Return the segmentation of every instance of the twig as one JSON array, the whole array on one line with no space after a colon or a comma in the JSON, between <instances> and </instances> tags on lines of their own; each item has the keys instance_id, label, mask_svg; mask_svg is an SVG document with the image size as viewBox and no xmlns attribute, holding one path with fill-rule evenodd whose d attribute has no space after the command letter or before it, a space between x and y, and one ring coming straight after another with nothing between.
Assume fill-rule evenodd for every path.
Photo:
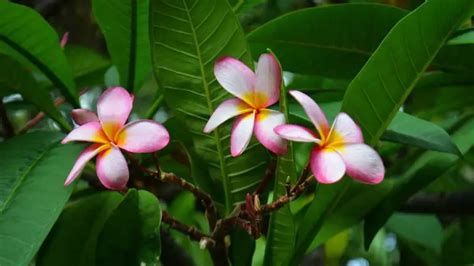
<instances>
[{"instance_id":1,"label":"twig","mask_svg":"<svg viewBox=\"0 0 474 266\"><path fill-rule=\"evenodd\" d=\"M172 173L153 171L147 168L142 166L131 154L127 154L127 156L133 164L137 166L141 171L150 176L157 178L163 182L174 183L186 190L191 192L199 200L200 200L206 210L206 215L207 215L210 228L214 228L216 224L217 220L217 211L215 207L212 199L206 192L202 191L197 187ZM159 165L155 166L159 169Z\"/></svg>"},{"instance_id":2,"label":"twig","mask_svg":"<svg viewBox=\"0 0 474 266\"><path fill-rule=\"evenodd\" d=\"M187 235L193 240L201 242L201 241L206 240L210 242L208 243L213 243L211 236L208 235L200 231L196 228L195 227L184 224L177 220L172 217L171 216L168 212L164 211L162 213L162 222L167 224L172 228L182 233Z\"/></svg>"},{"instance_id":3,"label":"twig","mask_svg":"<svg viewBox=\"0 0 474 266\"><path fill-rule=\"evenodd\" d=\"M282 196L273 202L269 204L263 205L260 208L260 210L258 210L260 214L264 214L275 211L279 209L289 202L298 197L302 194L313 180L313 179L312 175L303 182L297 186L296 186L291 190L289 194L285 195Z\"/></svg>"},{"instance_id":4,"label":"twig","mask_svg":"<svg viewBox=\"0 0 474 266\"><path fill-rule=\"evenodd\" d=\"M178 185L194 194L195 197L200 200L205 208L209 223L210 228L214 228L216 224L217 220L217 212L212 199L209 195L192 184L181 178L172 173L161 172L160 179L165 182L173 183Z\"/></svg>"},{"instance_id":5,"label":"twig","mask_svg":"<svg viewBox=\"0 0 474 266\"><path fill-rule=\"evenodd\" d=\"M18 132L18 134L23 134L27 132L27 131L35 126L40 122L46 117L46 114L43 112L39 112L36 116L27 122L26 125L21 128ZM61 98L57 98L54 102L54 106L57 107L58 107L65 103L65 101L66 101L64 97L59 97ZM89 89L90 88L86 88L82 90L81 90L79 94L80 95L81 95L88 91Z\"/></svg>"},{"instance_id":6,"label":"twig","mask_svg":"<svg viewBox=\"0 0 474 266\"><path fill-rule=\"evenodd\" d=\"M275 162L271 162L269 166L266 170L265 175L262 181L257 188L253 194L256 195L261 194L266 187L270 181L270 180L274 178L276 168L276 164Z\"/></svg>"},{"instance_id":7,"label":"twig","mask_svg":"<svg viewBox=\"0 0 474 266\"><path fill-rule=\"evenodd\" d=\"M1 98L0 99L0 121L2 125L5 132L5 138L10 138L14 136L15 134L14 128L10 120L9 120L7 112L3 102Z\"/></svg>"}]
</instances>

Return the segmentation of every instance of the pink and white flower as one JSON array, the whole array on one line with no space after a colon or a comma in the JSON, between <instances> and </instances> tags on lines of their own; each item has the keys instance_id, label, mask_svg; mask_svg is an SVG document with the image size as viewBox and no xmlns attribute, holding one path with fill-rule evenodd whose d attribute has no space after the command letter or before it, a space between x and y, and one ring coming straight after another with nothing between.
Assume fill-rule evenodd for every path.
<instances>
[{"instance_id":1,"label":"pink and white flower","mask_svg":"<svg viewBox=\"0 0 474 266\"><path fill-rule=\"evenodd\" d=\"M311 121L314 125L318 134L308 128L297 125L288 124L279 126L275 128L275 132L282 137L292 141L316 143L312 151L310 157L310 166L314 175L319 182L327 184L337 182L346 174L363 183L377 184L383 180L385 171L383 163L376 151L364 143L362 132L353 120L345 113L339 113L336 118L331 128L330 128L326 117L318 105L310 97L303 93L298 91L290 91L290 93L302 106Z\"/></svg>"},{"instance_id":2,"label":"pink and white flower","mask_svg":"<svg viewBox=\"0 0 474 266\"><path fill-rule=\"evenodd\" d=\"M62 141L63 144L73 141L80 141L94 143L81 153L66 180L64 185L68 185L81 173L87 162L97 155L96 170L99 179L104 186L110 189L119 190L125 188L129 177L129 172L127 162L120 149L133 153L151 153L159 150L165 147L169 142L170 137L168 131L160 124L151 120L140 120L126 124L128 118L132 109L134 97L121 87L114 87L106 90L99 98L97 104L97 109L98 117L94 112L84 109L76 109L72 111L72 116L74 120L79 126L70 132Z\"/></svg>"},{"instance_id":3,"label":"pink and white flower","mask_svg":"<svg viewBox=\"0 0 474 266\"><path fill-rule=\"evenodd\" d=\"M280 96L281 76L281 70L279 64L276 59L272 54L262 54L259 59L255 73L244 64L235 58L227 57L222 58L217 61L214 68L214 73L217 80L222 86L226 90L237 97L225 101L219 105L212 115L204 128L204 132L208 133L224 122L233 117L238 116L232 127L231 138L231 154L235 157L243 153L249 143L254 132L258 141L271 151L277 154L284 154L287 150L286 141L278 136L273 129L277 126L285 123L285 119L283 113L266 108L278 102Z\"/></svg>"}]
</instances>

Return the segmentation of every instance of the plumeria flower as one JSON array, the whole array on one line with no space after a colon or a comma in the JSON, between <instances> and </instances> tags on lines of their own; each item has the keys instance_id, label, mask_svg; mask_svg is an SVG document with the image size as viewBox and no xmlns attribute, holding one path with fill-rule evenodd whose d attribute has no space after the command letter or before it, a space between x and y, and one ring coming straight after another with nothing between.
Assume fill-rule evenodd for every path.
<instances>
[{"instance_id":1,"label":"plumeria flower","mask_svg":"<svg viewBox=\"0 0 474 266\"><path fill-rule=\"evenodd\" d=\"M369 146L364 143L362 132L353 120L345 113L339 113L336 118L331 128L330 128L326 117L320 108L310 97L303 93L298 91L290 91L290 94L301 104L307 115L315 127L318 134L311 130L302 126L289 124L276 127L275 132L282 137L292 141L316 143L312 151L310 157L310 166L314 175L319 182L327 184L337 182L343 177L345 173L357 180L364 183L377 184L383 180L385 171L383 163L379 155Z\"/></svg>"},{"instance_id":2,"label":"plumeria flower","mask_svg":"<svg viewBox=\"0 0 474 266\"><path fill-rule=\"evenodd\" d=\"M132 109L134 97L121 87L114 87L106 90L99 98L97 104L97 111L98 117L94 112L84 109L79 109L73 110L72 115L73 119L79 126L69 133L62 141L63 144L73 141L83 141L93 143L81 153L66 180L65 185L69 185L80 173L85 166L87 162L97 155L96 166L97 175L104 186L110 189L119 190L125 188L129 177L129 172L127 162L122 153L121 149L133 153L151 153L159 150L165 147L169 142L170 137L168 131L160 124L151 120L140 120L126 124L128 118Z\"/></svg>"},{"instance_id":3,"label":"plumeria flower","mask_svg":"<svg viewBox=\"0 0 474 266\"><path fill-rule=\"evenodd\" d=\"M240 155L245 150L249 143L254 132L258 141L271 151L277 154L284 154L287 150L286 141L278 136L273 129L277 126L285 123L285 119L283 113L266 108L278 102L280 94L281 78L281 70L279 64L276 59L272 54L262 54L259 59L255 73L243 63L236 59L229 57L222 58L217 61L214 68L214 73L216 78L223 88L232 94L237 97L225 101L220 104L211 116L204 129L204 133L208 133L227 120L233 117L238 116L237 120L233 124L231 135L231 154L235 157Z\"/></svg>"}]
</instances>

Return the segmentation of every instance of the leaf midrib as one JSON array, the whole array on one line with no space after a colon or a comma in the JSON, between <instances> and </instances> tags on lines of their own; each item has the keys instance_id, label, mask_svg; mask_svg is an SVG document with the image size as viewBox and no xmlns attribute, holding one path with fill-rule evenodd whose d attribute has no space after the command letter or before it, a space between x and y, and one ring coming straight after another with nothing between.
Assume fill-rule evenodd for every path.
<instances>
[{"instance_id":1,"label":"leaf midrib","mask_svg":"<svg viewBox=\"0 0 474 266\"><path fill-rule=\"evenodd\" d=\"M46 154L50 152L55 145L56 147L56 141L55 141L47 145L45 150L32 162L30 166L26 169L17 182L9 195L4 202L4 204L0 210L0 215L4 213L4 212L10 204L9 205L10 201L14 198L15 193L23 183L28 175L46 155Z\"/></svg>"},{"instance_id":2,"label":"leaf midrib","mask_svg":"<svg viewBox=\"0 0 474 266\"><path fill-rule=\"evenodd\" d=\"M197 39L196 33L188 6L186 0L182 0L188 20L196 49L196 55L199 62L199 66L201 74L203 87L206 95L206 99L207 103L210 113L214 112L214 108L211 100L211 96L209 91L209 87L207 81L204 68L203 67L203 62L201 53L199 43ZM224 191L225 201L225 213L229 213L232 205L230 198L229 192L228 175L227 171L222 147L220 141L220 136L219 129L215 129L212 135L216 144L216 146L219 158L220 170L222 177Z\"/></svg>"}]
</instances>

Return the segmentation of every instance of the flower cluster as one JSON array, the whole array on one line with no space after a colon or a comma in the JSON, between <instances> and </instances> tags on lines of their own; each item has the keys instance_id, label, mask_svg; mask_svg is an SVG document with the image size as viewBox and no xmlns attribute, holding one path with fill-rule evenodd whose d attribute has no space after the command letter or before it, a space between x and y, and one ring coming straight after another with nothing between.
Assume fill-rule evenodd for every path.
<instances>
[{"instance_id":1,"label":"flower cluster","mask_svg":"<svg viewBox=\"0 0 474 266\"><path fill-rule=\"evenodd\" d=\"M364 143L361 130L351 118L345 113L338 114L331 128L326 117L318 105L307 95L298 91L290 91L291 95L301 104L316 130L314 131L299 125L286 124L284 114L268 108L279 101L282 79L280 66L273 54L262 54L259 59L255 73L243 63L231 57L224 57L217 61L214 68L216 78L223 88L236 97L225 101L217 107L204 128L204 133L209 133L230 118L237 117L232 127L231 136L231 155L235 157L241 155L249 144L253 134L260 143L275 154L281 155L287 153L287 141L315 143L310 156L310 167L316 179L322 183L335 183L346 174L361 182L374 184L383 181L385 171L381 158L372 148ZM129 177L127 162L121 150L132 153L152 153L165 147L169 142L169 132L160 124L151 120L140 120L126 124L132 108L134 97L123 88L115 87L106 90L100 97L97 104L97 115L91 111L83 109L73 110L72 117L79 126L69 133L62 142L79 141L94 143L81 153L66 180L65 185L70 184L80 173L88 161L97 156L96 169L97 175L104 186L110 189L123 189L127 184Z\"/></svg>"},{"instance_id":2,"label":"flower cluster","mask_svg":"<svg viewBox=\"0 0 474 266\"><path fill-rule=\"evenodd\" d=\"M286 124L282 113L268 109L269 106L278 102L280 96L281 76L280 66L273 54L264 54L259 58L255 74L244 64L236 59L228 57L223 58L217 61L214 69L216 78L225 90L237 97L223 102L213 113L204 130L206 134L228 119L238 116L232 127L231 138L231 155L236 156L241 154L249 143L253 131L259 142L271 151L277 154L284 154L287 150L285 140L314 143L315 145L310 156L310 167L316 179L322 183L333 183L338 181L346 174L362 182L375 184L383 180L385 170L381 158L372 148L364 143L361 130L351 118L345 113L340 113L330 128L326 117L318 105L307 95L298 91L289 92L302 106L315 127L316 132L301 126Z\"/></svg>"}]
</instances>

